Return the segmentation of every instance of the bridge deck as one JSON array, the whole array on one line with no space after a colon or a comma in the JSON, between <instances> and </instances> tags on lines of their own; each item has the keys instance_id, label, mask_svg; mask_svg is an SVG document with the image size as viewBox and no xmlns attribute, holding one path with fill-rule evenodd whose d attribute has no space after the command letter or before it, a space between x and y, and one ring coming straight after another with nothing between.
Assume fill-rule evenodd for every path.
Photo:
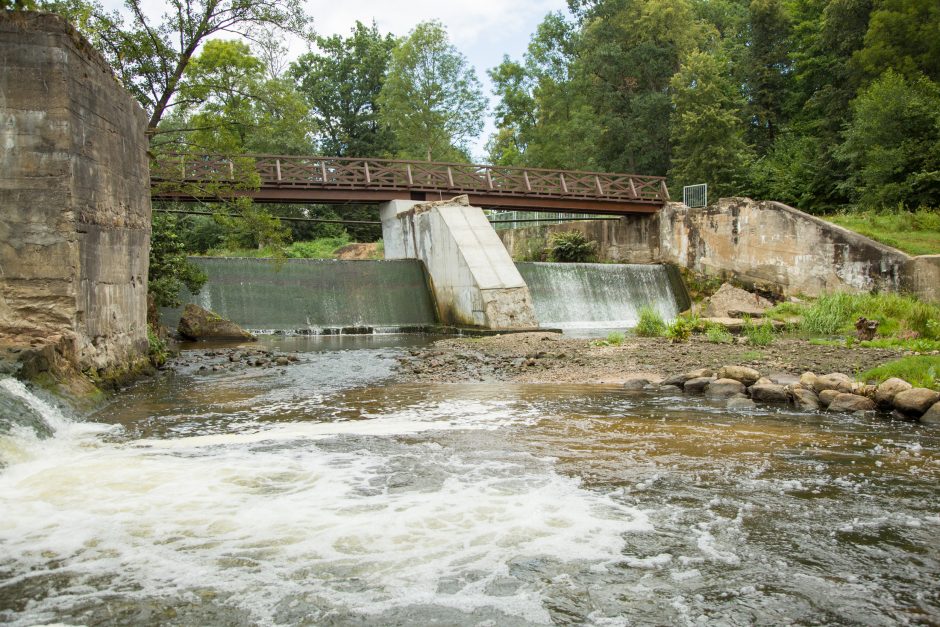
<instances>
[{"instance_id":1,"label":"bridge deck","mask_svg":"<svg viewBox=\"0 0 940 627\"><path fill-rule=\"evenodd\" d=\"M217 155L161 155L152 163L152 199L157 200L213 199L212 188L240 181L254 181L259 185L246 185L237 194L251 196L256 202L307 203L377 203L395 199L436 200L466 193L473 205L482 207L620 214L656 212L670 199L663 177L481 165L411 161L308 156L245 155L231 158Z\"/></svg>"}]
</instances>

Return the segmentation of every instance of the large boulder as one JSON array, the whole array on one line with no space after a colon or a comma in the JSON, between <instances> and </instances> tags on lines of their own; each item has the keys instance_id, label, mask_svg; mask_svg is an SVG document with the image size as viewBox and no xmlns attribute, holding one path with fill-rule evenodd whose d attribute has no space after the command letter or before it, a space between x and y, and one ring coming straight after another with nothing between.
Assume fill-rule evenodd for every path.
<instances>
[{"instance_id":1,"label":"large boulder","mask_svg":"<svg viewBox=\"0 0 940 627\"><path fill-rule=\"evenodd\" d=\"M753 318L761 317L766 310L772 306L769 300L726 283L721 286L717 292L710 297L704 310L704 317L714 317L737 318L747 315Z\"/></svg>"},{"instance_id":2,"label":"large boulder","mask_svg":"<svg viewBox=\"0 0 940 627\"><path fill-rule=\"evenodd\" d=\"M869 398L849 393L838 393L828 406L829 411L838 412L872 411L876 409L876 405L874 401Z\"/></svg>"},{"instance_id":3,"label":"large boulder","mask_svg":"<svg viewBox=\"0 0 940 627\"><path fill-rule=\"evenodd\" d=\"M808 371L799 376L799 381L800 385L808 389L814 389L814 385L817 378L817 374Z\"/></svg>"},{"instance_id":4,"label":"large boulder","mask_svg":"<svg viewBox=\"0 0 940 627\"><path fill-rule=\"evenodd\" d=\"M749 391L753 400L761 402L771 402L784 403L789 401L789 397L786 386L772 383L766 384L756 384L750 387Z\"/></svg>"},{"instance_id":5,"label":"large boulder","mask_svg":"<svg viewBox=\"0 0 940 627\"><path fill-rule=\"evenodd\" d=\"M822 391L818 393L819 404L824 408L828 406L837 395L844 393L837 390L832 389L828 389Z\"/></svg>"},{"instance_id":6,"label":"large boulder","mask_svg":"<svg viewBox=\"0 0 940 627\"><path fill-rule=\"evenodd\" d=\"M920 422L931 424L940 424L940 402L937 402L928 409L920 418Z\"/></svg>"},{"instance_id":7,"label":"large boulder","mask_svg":"<svg viewBox=\"0 0 940 627\"><path fill-rule=\"evenodd\" d=\"M689 380L703 377L710 378L714 376L714 371L709 368L701 368L699 369L680 374L675 375L663 380L662 385L673 385L681 387Z\"/></svg>"},{"instance_id":8,"label":"large boulder","mask_svg":"<svg viewBox=\"0 0 940 627\"><path fill-rule=\"evenodd\" d=\"M837 390L841 392L850 393L854 390L854 381L848 376L842 373L832 373L825 375L816 377L813 386L814 390L818 393L828 390Z\"/></svg>"},{"instance_id":9,"label":"large boulder","mask_svg":"<svg viewBox=\"0 0 940 627\"><path fill-rule=\"evenodd\" d=\"M902 392L909 390L913 388L911 384L899 378L889 378L877 386L875 393L875 399L878 404L883 407L889 407L893 406L893 402L896 395Z\"/></svg>"},{"instance_id":10,"label":"large boulder","mask_svg":"<svg viewBox=\"0 0 940 627\"><path fill-rule=\"evenodd\" d=\"M706 377L697 377L686 381L683 387L684 391L688 393L703 393L708 386L715 380L714 377Z\"/></svg>"},{"instance_id":11,"label":"large boulder","mask_svg":"<svg viewBox=\"0 0 940 627\"><path fill-rule=\"evenodd\" d=\"M184 309L178 327L178 331L183 338L190 340L226 340L253 341L257 338L236 324L223 318L212 312L193 304L188 304Z\"/></svg>"},{"instance_id":12,"label":"large boulder","mask_svg":"<svg viewBox=\"0 0 940 627\"><path fill-rule=\"evenodd\" d=\"M744 384L737 380L729 378L719 378L710 382L705 389L705 394L710 397L725 398L729 398L738 395L743 395L746 389Z\"/></svg>"},{"instance_id":13,"label":"large boulder","mask_svg":"<svg viewBox=\"0 0 940 627\"><path fill-rule=\"evenodd\" d=\"M818 395L810 389L799 387L795 387L790 390L792 396L794 405L800 409L809 410L818 410L820 405L820 400Z\"/></svg>"},{"instance_id":14,"label":"large boulder","mask_svg":"<svg viewBox=\"0 0 940 627\"><path fill-rule=\"evenodd\" d=\"M746 386L752 386L760 377L760 373L756 370L752 368L741 366L725 366L718 370L717 377L720 379L732 379L740 382Z\"/></svg>"},{"instance_id":15,"label":"large boulder","mask_svg":"<svg viewBox=\"0 0 940 627\"><path fill-rule=\"evenodd\" d=\"M900 392L894 396L893 403L895 408L907 414L914 416L920 416L925 413L936 403L940 400L940 394L932 390L925 388L914 388Z\"/></svg>"},{"instance_id":16,"label":"large boulder","mask_svg":"<svg viewBox=\"0 0 940 627\"><path fill-rule=\"evenodd\" d=\"M645 389L648 385L661 382L660 378L653 375L629 375L623 379L623 388L628 391L640 391Z\"/></svg>"}]
</instances>

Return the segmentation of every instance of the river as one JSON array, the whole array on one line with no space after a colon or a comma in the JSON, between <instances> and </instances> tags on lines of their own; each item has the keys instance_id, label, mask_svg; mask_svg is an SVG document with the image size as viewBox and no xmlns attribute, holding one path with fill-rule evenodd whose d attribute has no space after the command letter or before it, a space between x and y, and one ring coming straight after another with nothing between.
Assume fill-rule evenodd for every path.
<instances>
[{"instance_id":1,"label":"river","mask_svg":"<svg viewBox=\"0 0 940 627\"><path fill-rule=\"evenodd\" d=\"M0 385L0 500L0 622L12 624L345 625L568 625L938 624L940 617L940 429L912 423L771 409L734 414L701 398L627 392L617 387L507 384L399 385L391 382L399 355L421 339L269 337L263 343L300 354L300 362L285 369L199 370L204 349L178 372L141 382L83 421L68 418L9 378ZM16 417L31 411L43 424Z\"/></svg>"}]
</instances>

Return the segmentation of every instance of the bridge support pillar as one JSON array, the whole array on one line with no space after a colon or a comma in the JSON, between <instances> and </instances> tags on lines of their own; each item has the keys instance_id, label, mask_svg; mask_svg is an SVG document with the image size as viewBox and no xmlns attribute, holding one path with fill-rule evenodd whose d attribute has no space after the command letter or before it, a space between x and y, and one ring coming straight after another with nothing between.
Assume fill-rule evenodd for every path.
<instances>
[{"instance_id":1,"label":"bridge support pillar","mask_svg":"<svg viewBox=\"0 0 940 627\"><path fill-rule=\"evenodd\" d=\"M480 208L470 206L466 195L451 200L423 203L408 201L391 201L380 206L386 259L414 258L423 260L428 272L440 322L457 326L497 329L537 328L538 324L528 288L496 233Z\"/></svg>"}]
</instances>

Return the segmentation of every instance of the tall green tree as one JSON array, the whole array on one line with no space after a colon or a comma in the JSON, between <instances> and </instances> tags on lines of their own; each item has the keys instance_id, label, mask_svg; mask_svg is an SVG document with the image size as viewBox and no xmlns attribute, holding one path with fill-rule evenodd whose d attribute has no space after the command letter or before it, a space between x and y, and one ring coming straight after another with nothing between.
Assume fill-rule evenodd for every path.
<instances>
[{"instance_id":1,"label":"tall green tree","mask_svg":"<svg viewBox=\"0 0 940 627\"><path fill-rule=\"evenodd\" d=\"M864 40L864 47L856 53L856 60L869 77L876 77L886 70L890 69L910 79L916 79L920 73L935 81L940 81L940 4L935 0L876 0Z\"/></svg>"},{"instance_id":2,"label":"tall green tree","mask_svg":"<svg viewBox=\"0 0 940 627\"><path fill-rule=\"evenodd\" d=\"M441 23L433 21L419 24L394 50L388 76L380 94L381 120L391 128L396 138L399 157L432 160L467 160L469 156L469 141L478 136L482 130L487 104L475 72L466 59L450 42L446 31Z\"/></svg>"},{"instance_id":3,"label":"tall green tree","mask_svg":"<svg viewBox=\"0 0 940 627\"><path fill-rule=\"evenodd\" d=\"M746 113L749 123L748 139L762 155L767 152L786 123L785 110L786 96L788 92L791 63L788 53L788 40L791 24L782 0L752 0L749 7L749 29L747 51L743 60L745 85L748 102Z\"/></svg>"},{"instance_id":4,"label":"tall green tree","mask_svg":"<svg viewBox=\"0 0 940 627\"><path fill-rule=\"evenodd\" d=\"M744 103L741 93L731 79L727 60L719 56L697 51L690 54L680 69L671 80L672 102L676 112L671 128L673 147L671 178L680 185L707 182L712 194L717 197L741 193L751 155L744 138L744 126L740 116Z\"/></svg>"},{"instance_id":5,"label":"tall green tree","mask_svg":"<svg viewBox=\"0 0 940 627\"><path fill-rule=\"evenodd\" d=\"M878 207L906 205L912 208L935 205L940 195L940 86L923 75L911 80L893 70L889 70L861 93L853 105L853 119L846 131L846 140L840 151L852 170L847 184L854 199L864 206Z\"/></svg>"},{"instance_id":6,"label":"tall green tree","mask_svg":"<svg viewBox=\"0 0 940 627\"><path fill-rule=\"evenodd\" d=\"M123 12L107 12L94 0L39 0L40 8L63 14L79 26L109 61L125 87L134 95L150 116L148 127L151 134L157 133L161 121L175 103L175 98L189 64L206 41L222 33L227 33L251 37L260 27L270 27L307 37L311 21L305 12L303 0L169 0L163 13L156 19L149 17L142 0L124 0Z\"/></svg>"},{"instance_id":7,"label":"tall green tree","mask_svg":"<svg viewBox=\"0 0 940 627\"><path fill-rule=\"evenodd\" d=\"M581 3L578 15L582 25L578 53L580 68L591 80L589 98L602 131L597 149L599 166L608 170L666 174L671 158L670 124L672 109L668 88L672 77L679 69L683 59L711 34L713 28L696 20L689 0L597 0Z\"/></svg>"},{"instance_id":8,"label":"tall green tree","mask_svg":"<svg viewBox=\"0 0 940 627\"><path fill-rule=\"evenodd\" d=\"M289 73L310 107L318 129L318 148L323 154L341 156L378 157L391 155L394 150L394 137L388 125L380 119L378 99L384 84L396 39L390 35L382 35L374 23L370 28L358 21L348 38L337 35L317 38L318 51L305 54L290 66Z\"/></svg>"},{"instance_id":9,"label":"tall green tree","mask_svg":"<svg viewBox=\"0 0 940 627\"><path fill-rule=\"evenodd\" d=\"M597 145L602 131L588 97L593 85L578 64L577 53L579 34L576 25L567 20L559 13L551 13L540 23L521 64L506 58L501 65L489 72L499 101L496 108L498 132L490 141L488 147L491 161L502 164L575 169L594 169L598 162Z\"/></svg>"}]
</instances>

